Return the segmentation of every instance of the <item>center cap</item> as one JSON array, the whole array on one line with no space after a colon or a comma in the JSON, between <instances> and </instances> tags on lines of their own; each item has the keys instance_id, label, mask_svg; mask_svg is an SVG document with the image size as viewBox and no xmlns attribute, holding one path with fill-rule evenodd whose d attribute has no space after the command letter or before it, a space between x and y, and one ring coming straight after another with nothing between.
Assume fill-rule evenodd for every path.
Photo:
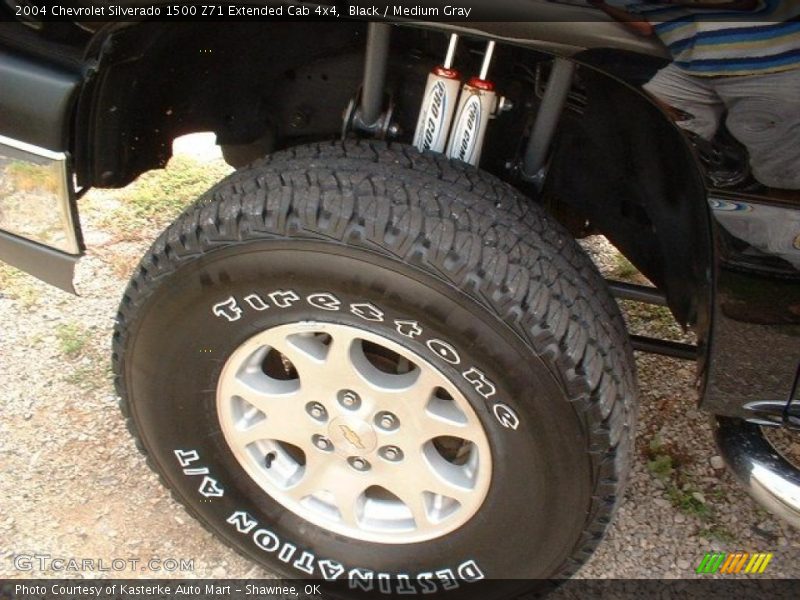
<instances>
[{"instance_id":1,"label":"center cap","mask_svg":"<svg viewBox=\"0 0 800 600\"><path fill-rule=\"evenodd\" d=\"M360 419L349 417L339 417L331 421L328 430L328 435L338 453L348 456L369 454L374 450L377 444L377 436L371 425Z\"/></svg>"}]
</instances>

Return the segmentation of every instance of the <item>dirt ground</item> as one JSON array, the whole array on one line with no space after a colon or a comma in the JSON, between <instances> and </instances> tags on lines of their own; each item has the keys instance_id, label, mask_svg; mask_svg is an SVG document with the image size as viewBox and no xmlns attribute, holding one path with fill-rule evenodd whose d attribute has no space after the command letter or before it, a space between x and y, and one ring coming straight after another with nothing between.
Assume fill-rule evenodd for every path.
<instances>
[{"instance_id":1,"label":"dirt ground","mask_svg":"<svg viewBox=\"0 0 800 600\"><path fill-rule=\"evenodd\" d=\"M0 374L3 414L0 424L0 578L47 576L96 577L110 573L62 573L51 569L31 570L18 557L32 555L101 559L130 558L192 560L192 569L123 571L112 574L121 577L270 577L267 573L237 555L205 531L172 500L136 450L118 410L110 376L110 335L114 314L129 273L154 236L182 207L225 172L225 166L179 155L165 172L151 173L121 192L95 191L80 201L88 254L78 266L77 285L81 297L70 296L7 267L0 267ZM712 550L774 553L766 577L800 577L800 534L757 507L723 467L714 447L708 417L695 409L694 365L681 360L636 354L642 393L636 460L625 500L602 545L579 576L605 578L690 578L705 553ZM665 310L625 304L626 313L633 330L684 339L684 335ZM634 280L638 275L602 237L584 242L604 272Z\"/></svg>"}]
</instances>

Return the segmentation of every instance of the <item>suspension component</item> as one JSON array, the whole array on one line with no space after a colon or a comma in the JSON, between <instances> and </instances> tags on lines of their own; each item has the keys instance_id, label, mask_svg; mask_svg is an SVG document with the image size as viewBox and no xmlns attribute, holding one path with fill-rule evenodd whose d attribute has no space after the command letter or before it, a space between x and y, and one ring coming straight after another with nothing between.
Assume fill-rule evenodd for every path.
<instances>
[{"instance_id":1,"label":"suspension component","mask_svg":"<svg viewBox=\"0 0 800 600\"><path fill-rule=\"evenodd\" d=\"M459 72L452 68L459 36L453 33L450 38L447 54L443 65L434 68L428 77L413 143L421 151L444 152L447 143L447 139L457 105L458 96L461 85Z\"/></svg>"},{"instance_id":2,"label":"suspension component","mask_svg":"<svg viewBox=\"0 0 800 600\"><path fill-rule=\"evenodd\" d=\"M447 156L477 166L479 162L488 123L497 106L497 97L494 84L487 79L495 47L495 41L490 41L487 45L479 77L473 77L463 86L454 124L447 150Z\"/></svg>"},{"instance_id":3,"label":"suspension component","mask_svg":"<svg viewBox=\"0 0 800 600\"><path fill-rule=\"evenodd\" d=\"M370 22L367 28L367 36L363 82L361 87L346 109L343 117L342 138L346 138L350 130L382 139L399 135L400 131L398 126L392 122L394 107L391 98L386 106L386 77L390 52L391 26L385 23Z\"/></svg>"}]
</instances>

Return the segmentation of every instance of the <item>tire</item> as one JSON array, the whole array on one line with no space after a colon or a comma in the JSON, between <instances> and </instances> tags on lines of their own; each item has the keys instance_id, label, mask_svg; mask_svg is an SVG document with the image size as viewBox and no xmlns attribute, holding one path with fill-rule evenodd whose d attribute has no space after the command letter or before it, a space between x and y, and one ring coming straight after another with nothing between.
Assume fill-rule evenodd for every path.
<instances>
[{"instance_id":1,"label":"tire","mask_svg":"<svg viewBox=\"0 0 800 600\"><path fill-rule=\"evenodd\" d=\"M348 143L299 147L267 157L221 182L172 224L145 255L121 302L114 335L114 379L130 429L152 467L193 516L233 548L272 571L290 577L341 578L358 587L389 585L395 592L469 589L477 579L529 580L572 576L600 541L622 494L632 452L637 395L632 352L618 308L591 262L562 228L511 188L486 173L399 145ZM295 501L288 490L314 472L332 489ZM249 420L280 442L240 437L241 424ZM270 386L263 397L240 385L252 373ZM346 490L370 485L350 513ZM521 591L527 584L507 582L505 593ZM275 398L284 393L298 402L278 404ZM384 411L395 419L385 430Z\"/></svg>"}]
</instances>

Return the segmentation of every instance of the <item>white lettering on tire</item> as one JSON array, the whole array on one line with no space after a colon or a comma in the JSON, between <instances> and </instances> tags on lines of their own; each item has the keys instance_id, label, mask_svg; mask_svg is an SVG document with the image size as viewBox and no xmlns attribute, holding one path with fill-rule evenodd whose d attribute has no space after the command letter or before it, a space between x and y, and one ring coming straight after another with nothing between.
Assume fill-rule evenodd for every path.
<instances>
[{"instance_id":1,"label":"white lettering on tire","mask_svg":"<svg viewBox=\"0 0 800 600\"><path fill-rule=\"evenodd\" d=\"M517 430L519 426L519 419L515 411L505 404L501 403L496 403L493 407L493 413L502 426L508 429Z\"/></svg>"},{"instance_id":2,"label":"white lettering on tire","mask_svg":"<svg viewBox=\"0 0 800 600\"><path fill-rule=\"evenodd\" d=\"M238 532L244 534L249 534L251 530L257 526L258 522L246 512L242 511L236 511L229 516L226 522L235 526Z\"/></svg>"},{"instance_id":3,"label":"white lettering on tire","mask_svg":"<svg viewBox=\"0 0 800 600\"><path fill-rule=\"evenodd\" d=\"M224 493L224 488L222 488L217 480L209 476L210 470L206 467L198 466L190 467L188 466L200 460L200 456L197 450L189 450L175 449L174 452L180 466L183 467L183 473L187 476L204 476L198 489L199 493L207 498L223 497Z\"/></svg>"},{"instance_id":4,"label":"white lettering on tire","mask_svg":"<svg viewBox=\"0 0 800 600\"><path fill-rule=\"evenodd\" d=\"M409 320L395 320L394 323L396 329L399 334L412 339L421 335L423 331L418 322Z\"/></svg>"},{"instance_id":5,"label":"white lettering on tire","mask_svg":"<svg viewBox=\"0 0 800 600\"><path fill-rule=\"evenodd\" d=\"M458 576L465 581L474 582L485 578L485 576L474 560L470 560L461 564L458 568Z\"/></svg>"},{"instance_id":6,"label":"white lettering on tire","mask_svg":"<svg viewBox=\"0 0 800 600\"><path fill-rule=\"evenodd\" d=\"M244 297L244 301L252 308L257 311L263 311L268 309L269 305L257 294L253 293L248 295Z\"/></svg>"},{"instance_id":7,"label":"white lettering on tire","mask_svg":"<svg viewBox=\"0 0 800 600\"><path fill-rule=\"evenodd\" d=\"M474 366L461 374L475 389L480 395L487 399L496 393L496 388L493 383L486 378L485 374L476 368Z\"/></svg>"},{"instance_id":8,"label":"white lettering on tire","mask_svg":"<svg viewBox=\"0 0 800 600\"><path fill-rule=\"evenodd\" d=\"M318 561L318 565L323 578L329 581L334 581L340 577L344 573L346 569L341 563L327 559Z\"/></svg>"},{"instance_id":9,"label":"white lettering on tire","mask_svg":"<svg viewBox=\"0 0 800 600\"><path fill-rule=\"evenodd\" d=\"M384 318L384 312L370 303L357 303L350 305L350 312L355 315L367 321L376 322L383 322Z\"/></svg>"},{"instance_id":10,"label":"white lettering on tire","mask_svg":"<svg viewBox=\"0 0 800 600\"><path fill-rule=\"evenodd\" d=\"M296 302L300 300L300 297L292 290L287 291L281 290L269 293L268 296L275 306L282 309L290 308Z\"/></svg>"},{"instance_id":11,"label":"white lettering on tire","mask_svg":"<svg viewBox=\"0 0 800 600\"><path fill-rule=\"evenodd\" d=\"M181 467L188 467L191 463L199 460L199 453L195 450L185 450L177 449L173 451L176 456Z\"/></svg>"},{"instance_id":12,"label":"white lettering on tire","mask_svg":"<svg viewBox=\"0 0 800 600\"><path fill-rule=\"evenodd\" d=\"M328 311L338 311L342 303L332 294L325 292L322 293L317 293L309 295L306 300L313 307Z\"/></svg>"},{"instance_id":13,"label":"white lettering on tire","mask_svg":"<svg viewBox=\"0 0 800 600\"><path fill-rule=\"evenodd\" d=\"M230 322L238 321L242 316L243 311L239 306L235 298L232 296L226 300L215 304L212 308L212 313L216 316L225 318Z\"/></svg>"},{"instance_id":14,"label":"white lettering on tire","mask_svg":"<svg viewBox=\"0 0 800 600\"><path fill-rule=\"evenodd\" d=\"M461 359L458 353L452 345L439 339L432 339L427 342L428 348L439 357L445 361L453 365L457 365L461 363Z\"/></svg>"},{"instance_id":15,"label":"white lettering on tire","mask_svg":"<svg viewBox=\"0 0 800 600\"><path fill-rule=\"evenodd\" d=\"M264 552L275 553L281 561L290 564L300 571L308 575L314 575L317 566L322 577L328 581L334 581L346 575L350 588L365 591L377 590L383 594L392 595L430 594L438 591L458 588L462 582L469 583L481 580L486 576L473 558L465 561L454 569L446 568L431 572L420 573L415 576L406 573L394 574L382 572L378 574L371 570L359 567L349 569L339 562L331 559L320 559L310 551L301 550L300 555L292 562L298 548L290 542L283 540L271 530L264 527L258 528L258 521L245 511L238 510L231 513L225 521L234 527L238 533L250 536L254 544Z\"/></svg>"},{"instance_id":16,"label":"white lettering on tire","mask_svg":"<svg viewBox=\"0 0 800 600\"><path fill-rule=\"evenodd\" d=\"M205 476L197 490L204 496L208 498L213 497L222 497L224 494L224 490L215 479L208 476Z\"/></svg>"}]
</instances>

